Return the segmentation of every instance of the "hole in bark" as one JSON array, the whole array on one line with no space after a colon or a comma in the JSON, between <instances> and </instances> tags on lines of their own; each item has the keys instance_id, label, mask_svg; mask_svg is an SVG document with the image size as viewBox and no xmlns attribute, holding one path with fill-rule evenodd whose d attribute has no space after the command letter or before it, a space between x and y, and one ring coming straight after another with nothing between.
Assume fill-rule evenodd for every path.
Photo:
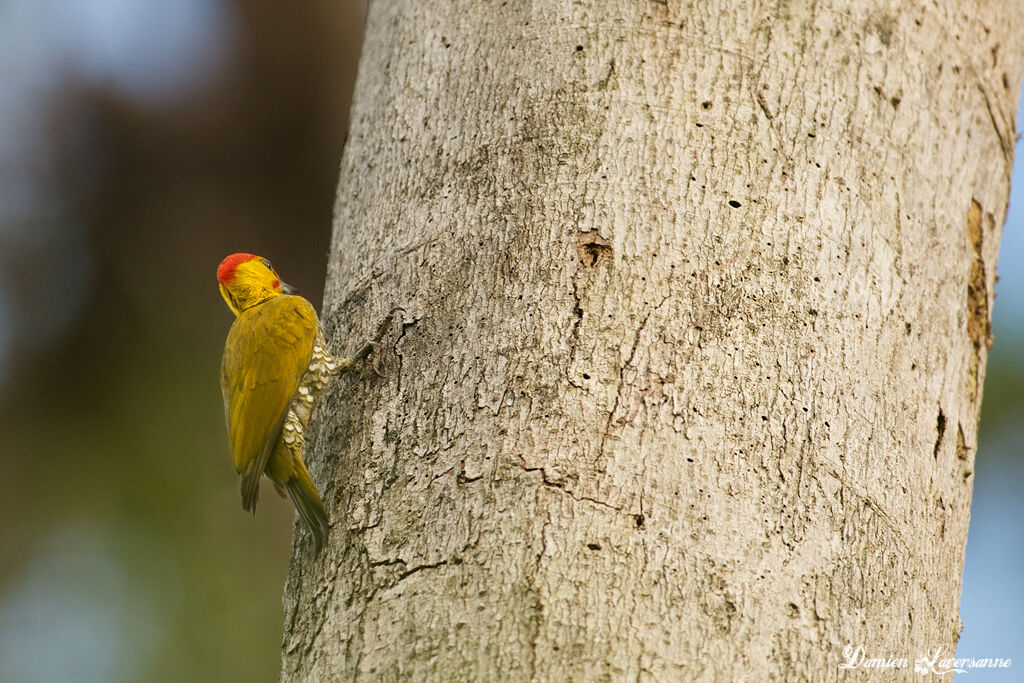
<instances>
[{"instance_id":1,"label":"hole in bark","mask_svg":"<svg viewBox=\"0 0 1024 683\"><path fill-rule=\"evenodd\" d=\"M578 52L582 52L584 49L585 48L581 45L577 45L575 49L577 53Z\"/></svg>"},{"instance_id":2,"label":"hole in bark","mask_svg":"<svg viewBox=\"0 0 1024 683\"><path fill-rule=\"evenodd\" d=\"M634 517L635 524L638 529L643 529L645 524L645 518L643 514L639 514Z\"/></svg>"},{"instance_id":3,"label":"hole in bark","mask_svg":"<svg viewBox=\"0 0 1024 683\"><path fill-rule=\"evenodd\" d=\"M593 542L587 544L587 546L590 550L597 551L601 550L603 548L600 544Z\"/></svg>"},{"instance_id":4,"label":"hole in bark","mask_svg":"<svg viewBox=\"0 0 1024 683\"><path fill-rule=\"evenodd\" d=\"M600 261L611 257L612 251L611 244L595 231L580 233L579 251L581 261L585 267L594 267Z\"/></svg>"},{"instance_id":5,"label":"hole in bark","mask_svg":"<svg viewBox=\"0 0 1024 683\"><path fill-rule=\"evenodd\" d=\"M711 108L712 104L710 101L703 101L701 105L704 110L708 110Z\"/></svg>"},{"instance_id":6,"label":"hole in bark","mask_svg":"<svg viewBox=\"0 0 1024 683\"><path fill-rule=\"evenodd\" d=\"M584 246L585 258L584 262L591 267L595 266L602 257L606 257L611 253L611 248L605 245L595 243L591 243Z\"/></svg>"},{"instance_id":7,"label":"hole in bark","mask_svg":"<svg viewBox=\"0 0 1024 683\"><path fill-rule=\"evenodd\" d=\"M729 200L728 205L734 208L739 208L741 205L740 201L734 200Z\"/></svg>"},{"instance_id":8,"label":"hole in bark","mask_svg":"<svg viewBox=\"0 0 1024 683\"><path fill-rule=\"evenodd\" d=\"M590 379L590 375L587 373L583 373L582 377L584 378L582 379L588 380Z\"/></svg>"}]
</instances>

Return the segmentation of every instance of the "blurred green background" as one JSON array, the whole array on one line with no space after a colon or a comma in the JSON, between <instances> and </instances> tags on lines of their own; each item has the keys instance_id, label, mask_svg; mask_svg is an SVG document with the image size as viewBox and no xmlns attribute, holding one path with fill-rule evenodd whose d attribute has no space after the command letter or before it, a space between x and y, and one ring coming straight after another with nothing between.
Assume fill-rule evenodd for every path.
<instances>
[{"instance_id":1,"label":"blurred green background","mask_svg":"<svg viewBox=\"0 0 1024 683\"><path fill-rule=\"evenodd\" d=\"M256 520L241 512L237 479L228 454L217 378L222 344L232 318L215 288L215 266L228 252L249 251L270 257L286 279L319 305L325 273L332 205L365 9L363 2L327 0L288 4L266 0L0 0L0 514L0 683L160 681L273 681L278 679L282 620L281 597L289 556L293 506L265 492ZM1021 461L1024 324L1024 218L1015 192L1004 240L984 412L962 611L965 626L960 655L1023 657L1024 562L1024 466Z\"/></svg>"},{"instance_id":2,"label":"blurred green background","mask_svg":"<svg viewBox=\"0 0 1024 683\"><path fill-rule=\"evenodd\" d=\"M282 618L281 596L289 561L293 508L266 488L255 520L240 509L239 483L228 453L218 375L223 342L233 317L217 293L215 270L222 257L237 250L263 254L318 307L322 296L334 195L364 17L363 3L332 0L292 3L263 0L0 0L0 535L0 682L271 681L279 679Z\"/></svg>"}]
</instances>

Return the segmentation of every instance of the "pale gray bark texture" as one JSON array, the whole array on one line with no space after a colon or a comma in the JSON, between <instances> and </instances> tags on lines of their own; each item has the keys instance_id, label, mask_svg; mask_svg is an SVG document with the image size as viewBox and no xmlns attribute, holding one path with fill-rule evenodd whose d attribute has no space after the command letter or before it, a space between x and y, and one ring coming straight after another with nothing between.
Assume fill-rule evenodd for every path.
<instances>
[{"instance_id":1,"label":"pale gray bark texture","mask_svg":"<svg viewBox=\"0 0 1024 683\"><path fill-rule=\"evenodd\" d=\"M838 677L843 646L863 644L869 657L912 657L957 642L959 594L999 239L1006 209L1022 61L1024 10L1020 1L761 3L733 0L471 2L376 0L371 4L339 188L324 319L335 352L352 351L393 305L407 310L381 348L384 379L367 370L338 382L315 419L308 463L333 518L329 548L316 559L301 535L285 593L284 680L821 680ZM912 678L912 664L887 679Z\"/></svg>"}]
</instances>

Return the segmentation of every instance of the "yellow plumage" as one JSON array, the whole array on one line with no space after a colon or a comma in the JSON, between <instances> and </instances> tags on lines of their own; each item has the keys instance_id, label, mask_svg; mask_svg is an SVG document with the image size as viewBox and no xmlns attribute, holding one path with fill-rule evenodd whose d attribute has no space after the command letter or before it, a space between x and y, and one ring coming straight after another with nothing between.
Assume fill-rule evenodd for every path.
<instances>
[{"instance_id":1,"label":"yellow plumage","mask_svg":"<svg viewBox=\"0 0 1024 683\"><path fill-rule=\"evenodd\" d=\"M227 337L221 371L221 381L230 445L236 470L241 474L242 508L255 512L261 475L271 478L280 494L287 490L313 537L317 553L328 535L328 518L319 495L302 460L305 429L324 379L351 365L351 360L340 361L329 355L322 341L318 319L312 305L284 283L266 260L250 254L235 254L225 259L218 270L221 294L237 317ZM318 359L311 371L314 354Z\"/></svg>"}]
</instances>

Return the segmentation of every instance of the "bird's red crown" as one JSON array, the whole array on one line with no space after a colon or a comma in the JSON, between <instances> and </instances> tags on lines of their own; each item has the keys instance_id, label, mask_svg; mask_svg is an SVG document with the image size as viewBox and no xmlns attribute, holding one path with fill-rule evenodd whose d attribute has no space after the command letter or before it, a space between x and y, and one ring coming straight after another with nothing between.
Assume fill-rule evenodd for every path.
<instances>
[{"instance_id":1,"label":"bird's red crown","mask_svg":"<svg viewBox=\"0 0 1024 683\"><path fill-rule=\"evenodd\" d=\"M225 284L229 282L234 278L236 269L240 264L259 258L259 257L249 253L236 253L225 257L220 264L217 271L217 279L221 284Z\"/></svg>"}]
</instances>

